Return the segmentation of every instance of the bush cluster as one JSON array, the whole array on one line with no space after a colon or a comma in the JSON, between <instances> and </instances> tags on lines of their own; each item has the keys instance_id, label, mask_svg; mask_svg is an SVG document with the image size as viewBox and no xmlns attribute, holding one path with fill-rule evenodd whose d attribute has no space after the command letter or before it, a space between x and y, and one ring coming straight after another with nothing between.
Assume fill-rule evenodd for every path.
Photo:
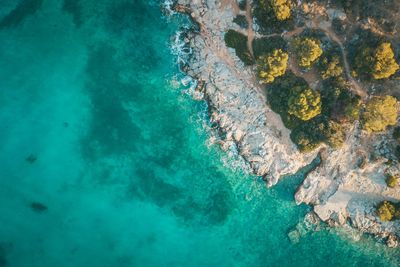
<instances>
[{"instance_id":1,"label":"bush cluster","mask_svg":"<svg viewBox=\"0 0 400 267\"><path fill-rule=\"evenodd\" d=\"M308 84L302 79L295 76L292 72L288 72L283 76L276 78L272 84L268 85L267 92L268 101L272 109L280 115L286 127L292 130L290 136L292 140L302 152L307 152L311 151L317 147L323 142L335 148L341 147L345 139L345 132L342 125L332 120L329 115L323 113L323 98L320 93L309 88Z\"/></svg>"},{"instance_id":2,"label":"bush cluster","mask_svg":"<svg viewBox=\"0 0 400 267\"><path fill-rule=\"evenodd\" d=\"M287 51L287 44L285 40L282 37L278 36L272 36L274 37L269 37L257 38L253 40L253 44L252 44L254 56L257 59L262 56L266 55L273 52L275 50L280 49L284 51Z\"/></svg>"},{"instance_id":3,"label":"bush cluster","mask_svg":"<svg viewBox=\"0 0 400 267\"><path fill-rule=\"evenodd\" d=\"M246 9L247 1L248 0L238 0L238 4L240 9L244 11Z\"/></svg>"},{"instance_id":4,"label":"bush cluster","mask_svg":"<svg viewBox=\"0 0 400 267\"><path fill-rule=\"evenodd\" d=\"M358 95L354 95L349 89L347 83L343 77L339 77L337 78L331 78L323 82L323 88L321 93L322 97L322 112L325 117L331 118L339 122L353 122L359 119L361 107L361 99Z\"/></svg>"},{"instance_id":5,"label":"bush cluster","mask_svg":"<svg viewBox=\"0 0 400 267\"><path fill-rule=\"evenodd\" d=\"M248 24L246 16L242 15L237 15L233 20L233 22L240 26L241 28L246 29L249 27L249 24Z\"/></svg>"}]
</instances>

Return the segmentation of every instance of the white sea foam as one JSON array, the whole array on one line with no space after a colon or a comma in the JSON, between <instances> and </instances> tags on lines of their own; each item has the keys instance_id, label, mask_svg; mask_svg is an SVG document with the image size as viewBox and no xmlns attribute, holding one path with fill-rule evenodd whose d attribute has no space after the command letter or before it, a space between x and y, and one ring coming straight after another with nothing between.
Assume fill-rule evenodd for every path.
<instances>
[{"instance_id":1,"label":"white sea foam","mask_svg":"<svg viewBox=\"0 0 400 267\"><path fill-rule=\"evenodd\" d=\"M172 15L176 13L173 9L174 1L172 0L166 0L161 3L162 10L163 9L166 13L168 15Z\"/></svg>"},{"instance_id":2,"label":"white sea foam","mask_svg":"<svg viewBox=\"0 0 400 267\"><path fill-rule=\"evenodd\" d=\"M173 40L171 44L171 50L172 54L176 56L176 63L180 64L186 64L189 58L192 53L193 52L191 47L189 47L185 41L185 40L184 36L189 29L187 28L182 29L184 30L177 31L177 32L173 38Z\"/></svg>"}]
</instances>

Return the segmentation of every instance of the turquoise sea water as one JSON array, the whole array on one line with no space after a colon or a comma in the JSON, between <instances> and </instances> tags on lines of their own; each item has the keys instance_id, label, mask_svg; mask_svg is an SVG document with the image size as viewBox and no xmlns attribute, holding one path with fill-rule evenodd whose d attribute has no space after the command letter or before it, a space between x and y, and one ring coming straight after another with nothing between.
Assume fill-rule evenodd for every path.
<instances>
[{"instance_id":1,"label":"turquoise sea water","mask_svg":"<svg viewBox=\"0 0 400 267\"><path fill-rule=\"evenodd\" d=\"M165 17L160 10L160 2L155 0L1 0L0 12L0 266L400 266L400 251L388 249L366 237L355 243L346 232L323 229L316 231L303 231L298 243L291 243L286 234L295 228L304 229L303 218L310 208L293 204L293 192L302 177L288 177L274 189L266 189L261 180L236 167L238 162L228 157L215 146L208 145L209 131L206 123L205 103L193 101L176 82L182 77L170 48L172 35L189 22L183 16Z\"/></svg>"}]
</instances>

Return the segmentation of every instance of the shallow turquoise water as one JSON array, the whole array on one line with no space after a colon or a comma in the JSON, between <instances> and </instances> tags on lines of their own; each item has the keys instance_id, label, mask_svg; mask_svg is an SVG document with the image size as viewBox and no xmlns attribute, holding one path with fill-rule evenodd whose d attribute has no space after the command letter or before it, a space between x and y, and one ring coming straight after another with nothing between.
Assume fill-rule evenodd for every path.
<instances>
[{"instance_id":1,"label":"shallow turquoise water","mask_svg":"<svg viewBox=\"0 0 400 267\"><path fill-rule=\"evenodd\" d=\"M399 266L400 251L388 249L366 237L355 243L348 234L325 229L305 232L298 243L292 244L286 235L302 221L309 207L295 206L292 196L300 177L289 177L276 187L268 191L260 180L235 167L238 162L228 157L216 147L208 145L209 131L204 119L205 104L193 101L176 82L181 77L170 49L171 37L187 20L179 15L169 19L163 16L157 0L65 0L3 0L0 10L0 123L0 266ZM38 205L32 207L32 202L44 204L48 208Z\"/></svg>"}]
</instances>

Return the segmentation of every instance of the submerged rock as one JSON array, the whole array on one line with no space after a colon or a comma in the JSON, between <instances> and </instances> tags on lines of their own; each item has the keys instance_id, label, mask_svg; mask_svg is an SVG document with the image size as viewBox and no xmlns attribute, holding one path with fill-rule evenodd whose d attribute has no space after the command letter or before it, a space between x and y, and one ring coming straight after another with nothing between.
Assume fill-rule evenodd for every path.
<instances>
[{"instance_id":1,"label":"submerged rock","mask_svg":"<svg viewBox=\"0 0 400 267\"><path fill-rule=\"evenodd\" d=\"M399 247L400 239L399 237L394 234L390 234L387 239L386 243L388 246L389 247L394 248Z\"/></svg>"},{"instance_id":2,"label":"submerged rock","mask_svg":"<svg viewBox=\"0 0 400 267\"><path fill-rule=\"evenodd\" d=\"M31 164L35 163L37 160L37 156L33 154L30 154L26 159L27 162Z\"/></svg>"},{"instance_id":3,"label":"submerged rock","mask_svg":"<svg viewBox=\"0 0 400 267\"><path fill-rule=\"evenodd\" d=\"M291 243L296 244L300 242L300 234L298 230L296 229L293 230L288 233L288 237L291 242Z\"/></svg>"},{"instance_id":4,"label":"submerged rock","mask_svg":"<svg viewBox=\"0 0 400 267\"><path fill-rule=\"evenodd\" d=\"M49 208L45 205L41 203L37 202L32 202L30 203L30 207L34 212L38 213L42 213L47 211L48 209Z\"/></svg>"},{"instance_id":5,"label":"submerged rock","mask_svg":"<svg viewBox=\"0 0 400 267\"><path fill-rule=\"evenodd\" d=\"M4 246L0 246L0 267L3 267L7 266L7 260L5 248L2 247Z\"/></svg>"}]
</instances>

